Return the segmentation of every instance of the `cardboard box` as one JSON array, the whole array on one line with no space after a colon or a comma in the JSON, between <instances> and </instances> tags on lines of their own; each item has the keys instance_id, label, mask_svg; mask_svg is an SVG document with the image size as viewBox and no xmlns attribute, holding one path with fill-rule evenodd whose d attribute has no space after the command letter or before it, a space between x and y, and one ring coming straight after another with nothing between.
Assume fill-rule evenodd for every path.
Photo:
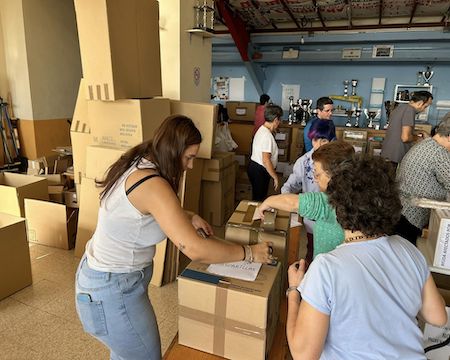
<instances>
[{"instance_id":1,"label":"cardboard box","mask_svg":"<svg viewBox=\"0 0 450 360\"><path fill-rule=\"evenodd\" d=\"M367 149L367 142L363 141L357 141L347 140L343 140L349 143L354 147L355 151L355 153L360 153L365 154Z\"/></svg>"},{"instance_id":2,"label":"cardboard box","mask_svg":"<svg viewBox=\"0 0 450 360\"><path fill-rule=\"evenodd\" d=\"M101 180L105 177L106 173L110 166L118 160L126 151L126 149L117 147L96 145L91 145L87 147L86 154L86 177L95 180Z\"/></svg>"},{"instance_id":3,"label":"cardboard box","mask_svg":"<svg viewBox=\"0 0 450 360\"><path fill-rule=\"evenodd\" d=\"M25 219L0 212L0 300L32 284L31 267L29 249L27 238Z\"/></svg>"},{"instance_id":4,"label":"cardboard box","mask_svg":"<svg viewBox=\"0 0 450 360\"><path fill-rule=\"evenodd\" d=\"M288 127L280 127L275 135L275 138L278 148L287 148L290 146L292 129Z\"/></svg>"},{"instance_id":5,"label":"cardboard box","mask_svg":"<svg viewBox=\"0 0 450 360\"><path fill-rule=\"evenodd\" d=\"M75 6L82 66L86 89L86 98L93 100L113 100L137 98L148 98L162 95L159 26L159 9L157 0L75 0Z\"/></svg>"},{"instance_id":6,"label":"cardboard box","mask_svg":"<svg viewBox=\"0 0 450 360\"><path fill-rule=\"evenodd\" d=\"M206 271L208 265L197 263L191 263L178 279L179 318L178 325L179 330L178 337L180 344L230 359L265 359L271 347L279 318L280 288L280 265L274 266L263 265L255 281L251 282L228 278L226 283L220 282L221 278Z\"/></svg>"},{"instance_id":7,"label":"cardboard box","mask_svg":"<svg viewBox=\"0 0 450 360\"><path fill-rule=\"evenodd\" d=\"M235 202L240 202L244 200L250 201L252 198L252 188L251 184L247 183L236 183L235 194Z\"/></svg>"},{"instance_id":8,"label":"cardboard box","mask_svg":"<svg viewBox=\"0 0 450 360\"><path fill-rule=\"evenodd\" d=\"M99 206L100 204L99 195L103 188L97 188L93 179L83 178L81 183L79 201L79 207L78 223L75 247L74 255L80 258L84 253L86 244L91 238L95 230L97 223Z\"/></svg>"},{"instance_id":9,"label":"cardboard box","mask_svg":"<svg viewBox=\"0 0 450 360\"><path fill-rule=\"evenodd\" d=\"M242 244L254 244L268 241L273 242L274 255L279 261L284 262L287 258L287 246L289 234L290 222L290 213L283 211L278 211L275 222L275 231L267 231L261 227L261 220L253 220L253 216L256 208L260 203L256 202L242 200L230 218L226 225L225 232L225 239Z\"/></svg>"},{"instance_id":10,"label":"cardboard box","mask_svg":"<svg viewBox=\"0 0 450 360\"><path fill-rule=\"evenodd\" d=\"M230 131L234 140L238 145L236 152L237 154L246 155L250 155L252 150L253 128L254 128L253 123L249 124L230 123L229 126Z\"/></svg>"},{"instance_id":11,"label":"cardboard box","mask_svg":"<svg viewBox=\"0 0 450 360\"><path fill-rule=\"evenodd\" d=\"M368 141L368 154L372 156L381 156L382 142L378 141Z\"/></svg>"},{"instance_id":12,"label":"cardboard box","mask_svg":"<svg viewBox=\"0 0 450 360\"><path fill-rule=\"evenodd\" d=\"M426 241L426 248L431 257L434 266L447 269L450 269L450 209L432 209L431 212L429 224L429 235Z\"/></svg>"},{"instance_id":13,"label":"cardboard box","mask_svg":"<svg viewBox=\"0 0 450 360\"><path fill-rule=\"evenodd\" d=\"M419 131L423 131L425 132L429 135L431 135L432 125L430 124L415 124L414 129L414 130Z\"/></svg>"},{"instance_id":14,"label":"cardboard box","mask_svg":"<svg viewBox=\"0 0 450 360\"><path fill-rule=\"evenodd\" d=\"M217 105L207 103L193 102L186 102L171 100L170 103L170 110L172 115L179 114L184 115L192 119L194 123L199 130L202 136L202 141L197 156L198 158L207 159L211 159L215 138L215 132L218 114L218 109Z\"/></svg>"},{"instance_id":15,"label":"cardboard box","mask_svg":"<svg viewBox=\"0 0 450 360\"><path fill-rule=\"evenodd\" d=\"M49 184L48 189L49 200L54 202L63 204L64 202L64 186L62 185L50 185Z\"/></svg>"},{"instance_id":16,"label":"cardboard box","mask_svg":"<svg viewBox=\"0 0 450 360\"><path fill-rule=\"evenodd\" d=\"M234 153L230 152L214 152L211 159L205 161L202 174L202 180L211 181L216 181L216 182L220 181L224 178L229 167L234 166Z\"/></svg>"},{"instance_id":17,"label":"cardboard box","mask_svg":"<svg viewBox=\"0 0 450 360\"><path fill-rule=\"evenodd\" d=\"M233 120L239 120L248 121L253 123L255 118L255 114L258 103L250 102L245 102L229 101L225 103L229 118Z\"/></svg>"},{"instance_id":18,"label":"cardboard box","mask_svg":"<svg viewBox=\"0 0 450 360\"><path fill-rule=\"evenodd\" d=\"M289 148L279 148L278 151L278 161L284 162L289 161Z\"/></svg>"},{"instance_id":19,"label":"cardboard box","mask_svg":"<svg viewBox=\"0 0 450 360\"><path fill-rule=\"evenodd\" d=\"M154 132L159 126L170 114L170 103L168 99L160 98L144 99L122 100L112 102L102 101L88 101L88 112L93 140L95 144L115 147L128 148L132 147L144 141L152 139Z\"/></svg>"},{"instance_id":20,"label":"cardboard box","mask_svg":"<svg viewBox=\"0 0 450 360\"><path fill-rule=\"evenodd\" d=\"M25 199L25 208L28 232L28 240L31 242L67 250L72 249L75 244L78 214L77 210L71 209L62 204L30 199Z\"/></svg>"},{"instance_id":21,"label":"cardboard box","mask_svg":"<svg viewBox=\"0 0 450 360\"><path fill-rule=\"evenodd\" d=\"M195 158L194 161L193 169L190 169L185 172L182 179L179 191L179 195L183 208L190 211L194 212L196 214L200 214L201 180L204 164L204 160Z\"/></svg>"},{"instance_id":22,"label":"cardboard box","mask_svg":"<svg viewBox=\"0 0 450 360\"><path fill-rule=\"evenodd\" d=\"M8 173L0 173L0 212L6 213L20 217L25 217L24 203L24 199L27 198L45 200L49 199L46 179L30 175L26 175L13 173Z\"/></svg>"}]
</instances>

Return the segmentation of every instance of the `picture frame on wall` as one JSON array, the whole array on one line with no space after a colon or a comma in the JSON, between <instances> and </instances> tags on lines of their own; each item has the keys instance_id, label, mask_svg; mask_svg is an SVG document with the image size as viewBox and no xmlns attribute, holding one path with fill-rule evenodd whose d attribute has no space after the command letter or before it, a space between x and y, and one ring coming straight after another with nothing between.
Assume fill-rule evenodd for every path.
<instances>
[{"instance_id":1,"label":"picture frame on wall","mask_svg":"<svg viewBox=\"0 0 450 360\"><path fill-rule=\"evenodd\" d=\"M372 58L391 58L393 57L394 49L394 45L374 45L373 47Z\"/></svg>"}]
</instances>

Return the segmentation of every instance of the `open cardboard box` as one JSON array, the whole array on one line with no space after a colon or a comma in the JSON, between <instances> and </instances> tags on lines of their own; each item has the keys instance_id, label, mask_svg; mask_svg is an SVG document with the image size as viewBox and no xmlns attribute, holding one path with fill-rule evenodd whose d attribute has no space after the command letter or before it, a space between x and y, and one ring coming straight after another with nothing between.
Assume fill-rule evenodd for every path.
<instances>
[{"instance_id":1,"label":"open cardboard box","mask_svg":"<svg viewBox=\"0 0 450 360\"><path fill-rule=\"evenodd\" d=\"M27 238L25 219L4 213L0 213L0 300L32 284L31 267L29 249Z\"/></svg>"},{"instance_id":2,"label":"open cardboard box","mask_svg":"<svg viewBox=\"0 0 450 360\"><path fill-rule=\"evenodd\" d=\"M45 201L30 199L25 199L25 209L28 228L28 238L29 242L37 243L43 245L69 250L75 246L75 242L78 216L78 211L74 209L68 208L62 204Z\"/></svg>"}]
</instances>

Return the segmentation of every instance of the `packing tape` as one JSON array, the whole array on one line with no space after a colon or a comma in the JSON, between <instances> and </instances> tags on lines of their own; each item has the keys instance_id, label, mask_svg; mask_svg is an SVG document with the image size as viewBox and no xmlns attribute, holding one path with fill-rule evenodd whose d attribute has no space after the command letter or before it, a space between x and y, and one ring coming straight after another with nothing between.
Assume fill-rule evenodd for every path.
<instances>
[{"instance_id":1,"label":"packing tape","mask_svg":"<svg viewBox=\"0 0 450 360\"><path fill-rule=\"evenodd\" d=\"M223 357L225 352L225 324L227 304L227 295L228 293L227 288L225 288L219 284L216 287L216 291L215 312L216 316L214 317L213 342L213 352Z\"/></svg>"}]
</instances>

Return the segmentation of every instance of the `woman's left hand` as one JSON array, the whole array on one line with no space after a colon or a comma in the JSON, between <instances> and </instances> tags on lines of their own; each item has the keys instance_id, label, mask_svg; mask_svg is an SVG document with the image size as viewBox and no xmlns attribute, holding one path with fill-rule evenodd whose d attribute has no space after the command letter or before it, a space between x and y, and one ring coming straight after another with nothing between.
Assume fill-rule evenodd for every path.
<instances>
[{"instance_id":1,"label":"woman's left hand","mask_svg":"<svg viewBox=\"0 0 450 360\"><path fill-rule=\"evenodd\" d=\"M301 282L303 279L305 272L306 266L306 262L303 258L299 261L295 262L289 266L288 271L288 281L289 287L293 286L298 287Z\"/></svg>"},{"instance_id":2,"label":"woman's left hand","mask_svg":"<svg viewBox=\"0 0 450 360\"><path fill-rule=\"evenodd\" d=\"M213 230L210 224L205 220L198 215L196 214L195 213L192 217L192 221L191 219L192 224L196 230L201 229L205 232L207 236L209 236L214 235Z\"/></svg>"}]
</instances>

